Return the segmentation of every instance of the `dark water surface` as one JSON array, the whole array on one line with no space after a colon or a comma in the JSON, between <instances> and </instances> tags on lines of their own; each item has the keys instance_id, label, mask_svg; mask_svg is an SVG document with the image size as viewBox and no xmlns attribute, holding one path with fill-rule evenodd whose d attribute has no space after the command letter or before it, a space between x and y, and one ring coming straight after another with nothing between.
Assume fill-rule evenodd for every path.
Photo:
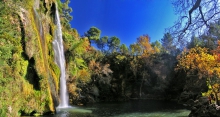
<instances>
[{"instance_id":1,"label":"dark water surface","mask_svg":"<svg viewBox=\"0 0 220 117\"><path fill-rule=\"evenodd\" d=\"M57 115L43 116L41 117L187 117L189 114L191 112L181 105L177 104L178 103L168 101L148 100L132 100L134 101L122 102L115 102L90 104L82 107L74 106L69 108L63 109L57 109Z\"/></svg>"}]
</instances>

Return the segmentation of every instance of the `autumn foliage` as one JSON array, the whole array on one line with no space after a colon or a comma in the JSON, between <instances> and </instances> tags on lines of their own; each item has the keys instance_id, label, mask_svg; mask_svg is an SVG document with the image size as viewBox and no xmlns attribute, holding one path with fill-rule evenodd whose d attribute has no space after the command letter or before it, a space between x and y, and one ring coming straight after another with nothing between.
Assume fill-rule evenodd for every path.
<instances>
[{"instance_id":1,"label":"autumn foliage","mask_svg":"<svg viewBox=\"0 0 220 117\"><path fill-rule=\"evenodd\" d=\"M193 48L189 49L191 50L184 50L181 55L180 54L177 58L179 63L178 63L177 67L178 69L181 68L187 71L193 70L197 70L200 73L204 75L211 75L218 67L216 59L216 55L209 53L207 48L197 47Z\"/></svg>"},{"instance_id":2,"label":"autumn foliage","mask_svg":"<svg viewBox=\"0 0 220 117\"><path fill-rule=\"evenodd\" d=\"M151 45L150 41L150 37L147 35L143 35L145 36L140 36L137 40L137 41L140 46L142 50L142 56L147 57L151 54L155 52L154 51Z\"/></svg>"},{"instance_id":3,"label":"autumn foliage","mask_svg":"<svg viewBox=\"0 0 220 117\"><path fill-rule=\"evenodd\" d=\"M178 61L177 70L179 69L183 69L189 74L196 71L197 72L200 79L204 77L207 81L207 85L209 88L209 93L213 92L214 93L217 100L216 101L218 100L218 96L217 96L219 92L218 90L219 88L220 68L220 46L219 46L214 50L209 51L207 48L197 47L192 48L188 50L184 50L181 55L180 55L177 57ZM218 45L220 45L220 42L218 42ZM208 92L207 95L209 95Z\"/></svg>"}]
</instances>

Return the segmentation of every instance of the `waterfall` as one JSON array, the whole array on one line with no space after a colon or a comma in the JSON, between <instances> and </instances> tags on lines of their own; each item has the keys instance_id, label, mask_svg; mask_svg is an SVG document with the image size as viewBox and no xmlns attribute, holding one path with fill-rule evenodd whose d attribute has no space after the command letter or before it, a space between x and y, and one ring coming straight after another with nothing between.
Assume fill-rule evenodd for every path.
<instances>
[{"instance_id":1,"label":"waterfall","mask_svg":"<svg viewBox=\"0 0 220 117\"><path fill-rule=\"evenodd\" d=\"M59 66L61 74L60 75L60 103L58 107L59 108L64 108L68 107L68 96L66 83L66 79L65 74L66 76L65 66L65 62L64 51L63 44L62 33L60 21L58 9L56 6L55 21L55 23L57 27L56 31L55 29L55 34L53 44L53 46L55 54L55 61L58 66Z\"/></svg>"}]
</instances>

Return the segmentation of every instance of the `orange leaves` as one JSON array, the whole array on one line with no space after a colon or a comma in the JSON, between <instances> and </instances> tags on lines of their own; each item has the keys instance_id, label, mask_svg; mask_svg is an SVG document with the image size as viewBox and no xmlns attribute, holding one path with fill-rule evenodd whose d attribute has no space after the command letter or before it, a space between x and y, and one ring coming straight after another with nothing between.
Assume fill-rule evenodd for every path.
<instances>
[{"instance_id":1,"label":"orange leaves","mask_svg":"<svg viewBox=\"0 0 220 117\"><path fill-rule=\"evenodd\" d=\"M186 50L176 59L178 59L178 63L177 67L180 68L182 68L186 70L197 70L204 75L211 75L214 71L219 69L219 64L216 60L216 59L215 55L209 54L208 50L207 48L195 47L196 48L192 48L189 50L188 51Z\"/></svg>"},{"instance_id":2,"label":"orange leaves","mask_svg":"<svg viewBox=\"0 0 220 117\"><path fill-rule=\"evenodd\" d=\"M96 74L96 75L100 76L104 74L107 76L111 73L112 73L111 69L109 67L111 66L108 64L102 64L99 62L94 61L96 60L91 60L89 64L89 69L91 70L92 74Z\"/></svg>"},{"instance_id":3,"label":"orange leaves","mask_svg":"<svg viewBox=\"0 0 220 117\"><path fill-rule=\"evenodd\" d=\"M154 51L150 43L150 39L148 35L143 35L145 36L140 36L137 41L138 41L138 43L140 46L142 50L142 55L143 57L147 57L151 54L155 52Z\"/></svg>"},{"instance_id":4,"label":"orange leaves","mask_svg":"<svg viewBox=\"0 0 220 117\"><path fill-rule=\"evenodd\" d=\"M212 50L212 52L215 56L216 54L216 59L219 63L220 61L220 41L218 39L218 47L214 50Z\"/></svg>"},{"instance_id":5,"label":"orange leaves","mask_svg":"<svg viewBox=\"0 0 220 117\"><path fill-rule=\"evenodd\" d=\"M96 74L100 74L100 73L102 70L100 63L95 61L96 60L91 60L89 64L89 69L92 70L93 73Z\"/></svg>"}]
</instances>

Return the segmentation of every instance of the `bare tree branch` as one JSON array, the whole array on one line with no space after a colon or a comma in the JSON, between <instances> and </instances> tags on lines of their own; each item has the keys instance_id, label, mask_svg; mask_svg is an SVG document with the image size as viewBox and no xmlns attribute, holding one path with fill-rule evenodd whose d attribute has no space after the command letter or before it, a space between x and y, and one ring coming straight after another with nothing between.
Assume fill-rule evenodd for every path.
<instances>
[{"instance_id":1,"label":"bare tree branch","mask_svg":"<svg viewBox=\"0 0 220 117\"><path fill-rule=\"evenodd\" d=\"M208 28L210 26L208 25L206 19L205 21L204 15L203 15L201 6L199 6L199 10L203 21Z\"/></svg>"},{"instance_id":2,"label":"bare tree branch","mask_svg":"<svg viewBox=\"0 0 220 117\"><path fill-rule=\"evenodd\" d=\"M208 29L209 28L209 24L216 21L220 18L220 1L218 0L173 0L172 3L174 6L176 14L180 15L179 16L179 19L176 21L174 25L167 29L166 28L166 32L169 32L175 38L180 42L184 42L183 39L185 40L190 39L193 34L196 34L197 36Z\"/></svg>"}]
</instances>

